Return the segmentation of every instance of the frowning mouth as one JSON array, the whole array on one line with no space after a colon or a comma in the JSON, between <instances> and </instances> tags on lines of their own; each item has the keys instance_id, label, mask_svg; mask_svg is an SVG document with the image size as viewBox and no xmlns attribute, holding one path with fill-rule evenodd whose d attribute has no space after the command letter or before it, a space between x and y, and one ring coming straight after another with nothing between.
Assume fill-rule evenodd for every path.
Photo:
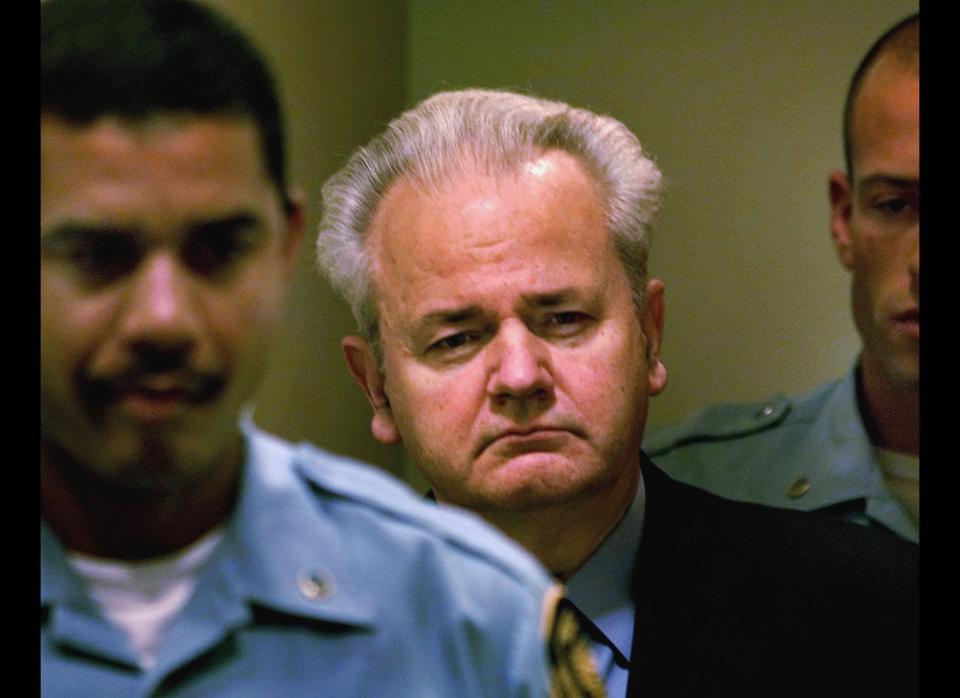
<instances>
[{"instance_id":1,"label":"frowning mouth","mask_svg":"<svg viewBox=\"0 0 960 698\"><path fill-rule=\"evenodd\" d=\"M561 427L543 426L525 428L509 429L498 433L484 440L479 450L478 455L489 449L494 449L510 454L516 454L537 451L555 451L569 438L577 435L573 430Z\"/></svg>"}]
</instances>

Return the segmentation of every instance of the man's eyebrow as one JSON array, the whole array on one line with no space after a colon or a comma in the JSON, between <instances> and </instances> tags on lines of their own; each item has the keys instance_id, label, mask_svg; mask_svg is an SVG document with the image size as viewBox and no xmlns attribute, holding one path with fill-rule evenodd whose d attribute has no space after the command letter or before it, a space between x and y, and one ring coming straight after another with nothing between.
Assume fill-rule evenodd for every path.
<instances>
[{"instance_id":1,"label":"man's eyebrow","mask_svg":"<svg viewBox=\"0 0 960 698\"><path fill-rule=\"evenodd\" d=\"M484 314L482 308L475 303L467 306L438 309L427 313L421 317L421 323L425 325L451 325L469 321L480 317ZM549 308L558 306L582 297L583 293L573 288L564 288L545 292L534 292L521 295L521 301L525 306Z\"/></svg>"},{"instance_id":2,"label":"man's eyebrow","mask_svg":"<svg viewBox=\"0 0 960 698\"><path fill-rule=\"evenodd\" d=\"M56 249L96 238L115 237L127 237L140 236L137 226L120 222L66 220L46 230L41 229L40 243L42 248ZM201 236L237 231L251 231L266 227L266 222L261 215L247 211L241 211L220 216L215 215L192 222L187 226L185 232L188 237Z\"/></svg>"},{"instance_id":3,"label":"man's eyebrow","mask_svg":"<svg viewBox=\"0 0 960 698\"><path fill-rule=\"evenodd\" d=\"M886 186L898 188L919 188L919 179L908 177L903 177L881 173L869 175L859 180L859 187L866 188L881 186Z\"/></svg>"},{"instance_id":4,"label":"man's eyebrow","mask_svg":"<svg viewBox=\"0 0 960 698\"><path fill-rule=\"evenodd\" d=\"M260 228L266 228L266 222L260 215L246 211L242 211L221 216L213 216L193 222L186 228L187 235L198 236L236 231L250 231Z\"/></svg>"},{"instance_id":5,"label":"man's eyebrow","mask_svg":"<svg viewBox=\"0 0 960 698\"><path fill-rule=\"evenodd\" d=\"M563 288L546 292L528 293L521 296L522 301L525 305L539 307L555 307L571 301L584 295L571 288Z\"/></svg>"},{"instance_id":6,"label":"man's eyebrow","mask_svg":"<svg viewBox=\"0 0 960 698\"><path fill-rule=\"evenodd\" d=\"M472 304L467 306L450 308L444 308L428 312L421 319L421 324L438 325L445 325L456 324L474 319L480 316L482 313L480 306Z\"/></svg>"},{"instance_id":7,"label":"man's eyebrow","mask_svg":"<svg viewBox=\"0 0 960 698\"><path fill-rule=\"evenodd\" d=\"M130 237L135 235L135 227L121 224L92 221L94 222L64 221L47 230L41 229L40 244L42 249L60 249L99 238L122 237Z\"/></svg>"}]
</instances>

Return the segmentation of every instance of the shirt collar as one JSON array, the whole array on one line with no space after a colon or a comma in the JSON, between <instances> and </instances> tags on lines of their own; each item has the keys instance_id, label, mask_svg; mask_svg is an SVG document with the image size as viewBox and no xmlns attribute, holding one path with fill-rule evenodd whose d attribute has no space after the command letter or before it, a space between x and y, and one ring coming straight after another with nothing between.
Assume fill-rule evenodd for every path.
<instances>
[{"instance_id":1,"label":"shirt collar","mask_svg":"<svg viewBox=\"0 0 960 698\"><path fill-rule=\"evenodd\" d=\"M41 517L40 526L40 601L41 607L48 605L56 601L69 601L79 603L85 603L85 598L80 589L72 580L72 574L69 570L62 550L58 540L45 521Z\"/></svg>"},{"instance_id":2,"label":"shirt collar","mask_svg":"<svg viewBox=\"0 0 960 698\"><path fill-rule=\"evenodd\" d=\"M625 657L629 658L630 654L635 605L633 586L634 565L642 533L645 505L645 494L642 472L638 482L637 491L624 516L599 547L581 567L571 576L566 585L567 596L607 637Z\"/></svg>"},{"instance_id":3,"label":"shirt collar","mask_svg":"<svg viewBox=\"0 0 960 698\"><path fill-rule=\"evenodd\" d=\"M243 425L248 452L240 497L216 562L224 567L224 578L230 581L238 595L278 611L352 625L372 625L377 616L377 599L364 592L370 585L359 579L348 552L343 549L336 523L323 514L322 503L304 482L300 470L304 460L311 457L307 449L294 447L260 431L247 422Z\"/></svg>"},{"instance_id":4,"label":"shirt collar","mask_svg":"<svg viewBox=\"0 0 960 698\"><path fill-rule=\"evenodd\" d=\"M281 612L344 624L371 626L377 617L377 600L343 548L336 523L322 513L322 505L298 473L303 460L312 457L306 449L297 449L257 429L248 420L243 425L246 454L238 500L224 535L201 580L204 585L212 583L206 577L215 575L214 585L228 588L238 602L251 602ZM55 534L41 517L40 525L41 551L40 606L62 603L83 607L91 605L82 586L68 568L63 550Z\"/></svg>"},{"instance_id":5,"label":"shirt collar","mask_svg":"<svg viewBox=\"0 0 960 698\"><path fill-rule=\"evenodd\" d=\"M875 496L882 496L885 491L876 467L869 467L874 461L873 449L859 412L857 398L857 363L855 363L831 392L816 419L819 424L809 430L810 438L823 439L807 450L823 454L821 458L807 464L808 476L817 481L820 485L806 504L811 508L819 508L852 499Z\"/></svg>"}]
</instances>

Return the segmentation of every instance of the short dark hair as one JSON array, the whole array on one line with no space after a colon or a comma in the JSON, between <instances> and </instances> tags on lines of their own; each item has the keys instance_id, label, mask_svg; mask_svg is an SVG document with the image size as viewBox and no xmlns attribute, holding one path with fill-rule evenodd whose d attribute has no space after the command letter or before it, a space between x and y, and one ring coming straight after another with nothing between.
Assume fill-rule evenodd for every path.
<instances>
[{"instance_id":1,"label":"short dark hair","mask_svg":"<svg viewBox=\"0 0 960 698\"><path fill-rule=\"evenodd\" d=\"M860 63L852 78L845 102L843 122L844 153L848 177L853 178L852 147L852 135L853 117L856 101L867 73L881 55L893 54L906 67L919 68L919 13L914 13L897 23L881 36L872 46Z\"/></svg>"},{"instance_id":2,"label":"short dark hair","mask_svg":"<svg viewBox=\"0 0 960 698\"><path fill-rule=\"evenodd\" d=\"M78 124L86 124L110 113L131 120L144 119L158 113L228 114L251 119L258 130L268 173L284 198L286 193L285 152L282 113L273 77L262 55L235 25L209 8L190 0L49 0L41 4L41 114L50 114Z\"/></svg>"}]
</instances>

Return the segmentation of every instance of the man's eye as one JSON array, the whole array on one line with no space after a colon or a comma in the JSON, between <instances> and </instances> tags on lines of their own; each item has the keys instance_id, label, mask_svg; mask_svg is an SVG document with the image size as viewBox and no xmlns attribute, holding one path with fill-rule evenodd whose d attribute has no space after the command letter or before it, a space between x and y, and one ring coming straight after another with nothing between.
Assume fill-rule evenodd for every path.
<instances>
[{"instance_id":1,"label":"man's eye","mask_svg":"<svg viewBox=\"0 0 960 698\"><path fill-rule=\"evenodd\" d=\"M139 263L142 252L137 244L125 236L104 235L78 242L68 253L72 264L82 277L94 284L106 284L116 280L134 270Z\"/></svg>"},{"instance_id":2,"label":"man's eye","mask_svg":"<svg viewBox=\"0 0 960 698\"><path fill-rule=\"evenodd\" d=\"M559 325L567 325L582 322L586 317L583 313L575 311L566 311L562 312L556 313L552 316L552 323Z\"/></svg>"},{"instance_id":3,"label":"man's eye","mask_svg":"<svg viewBox=\"0 0 960 698\"><path fill-rule=\"evenodd\" d=\"M876 207L883 212L895 215L900 213L906 209L909 205L907 201L903 199L887 199L876 202Z\"/></svg>"},{"instance_id":4,"label":"man's eye","mask_svg":"<svg viewBox=\"0 0 960 698\"><path fill-rule=\"evenodd\" d=\"M892 218L901 217L913 214L918 207L917 202L910 198L904 197L885 197L876 200L873 204L873 208L881 215Z\"/></svg>"},{"instance_id":5,"label":"man's eye","mask_svg":"<svg viewBox=\"0 0 960 698\"><path fill-rule=\"evenodd\" d=\"M562 337L570 336L576 334L589 324L590 316L585 313L578 311L562 311L551 314L548 319L547 326L547 332Z\"/></svg>"},{"instance_id":6,"label":"man's eye","mask_svg":"<svg viewBox=\"0 0 960 698\"><path fill-rule=\"evenodd\" d=\"M446 336L435 342L430 347L431 350L440 351L452 351L460 348L464 346L474 338L466 332L461 332Z\"/></svg>"},{"instance_id":7,"label":"man's eye","mask_svg":"<svg viewBox=\"0 0 960 698\"><path fill-rule=\"evenodd\" d=\"M227 270L248 253L252 246L250 238L242 233L230 232L218 232L189 239L183 246L181 253L186 266L196 273L203 275L214 275Z\"/></svg>"}]
</instances>

